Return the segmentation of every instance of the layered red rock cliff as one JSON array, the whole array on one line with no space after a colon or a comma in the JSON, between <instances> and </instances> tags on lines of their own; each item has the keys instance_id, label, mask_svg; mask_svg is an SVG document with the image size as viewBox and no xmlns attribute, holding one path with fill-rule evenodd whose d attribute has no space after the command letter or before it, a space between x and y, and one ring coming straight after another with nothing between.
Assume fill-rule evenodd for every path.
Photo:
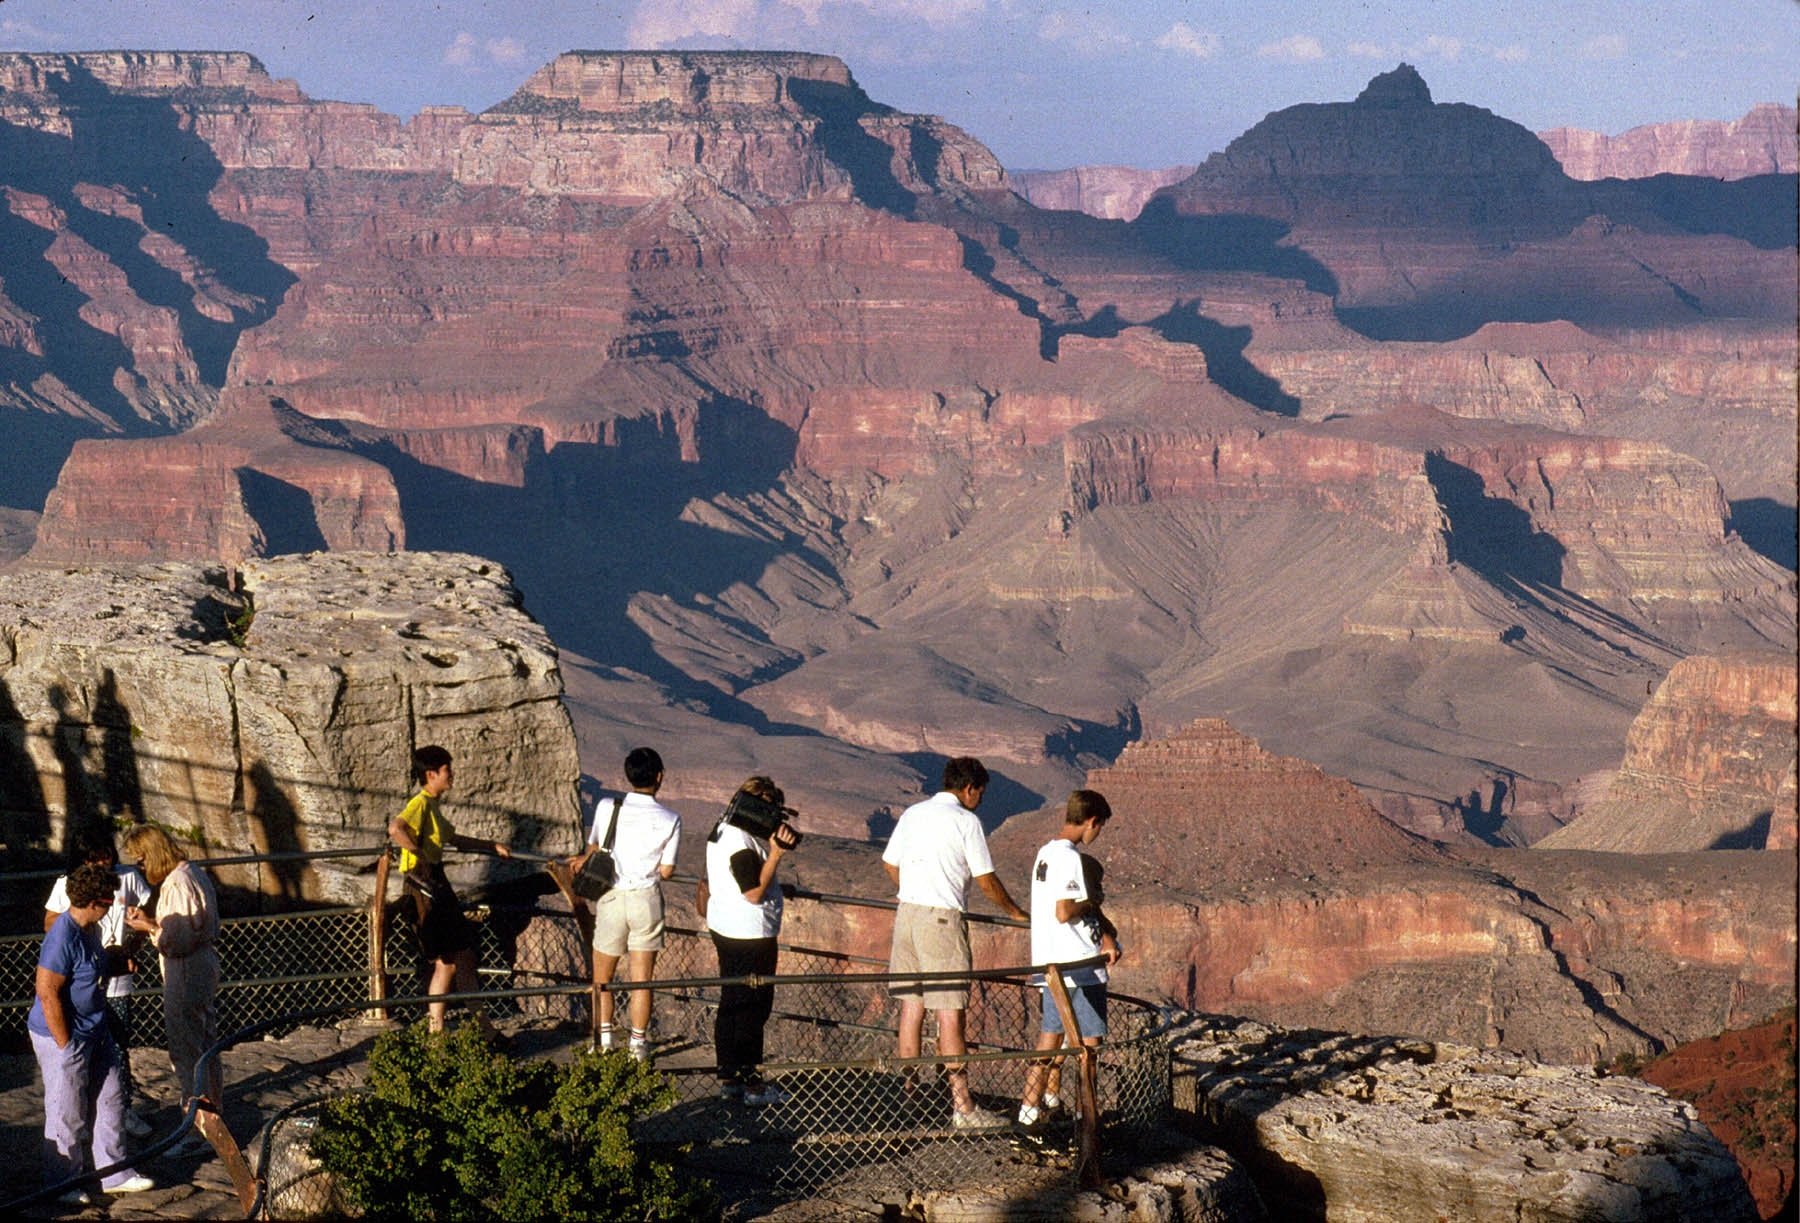
<instances>
[{"instance_id":1,"label":"layered red rock cliff","mask_svg":"<svg viewBox=\"0 0 1800 1223\"><path fill-rule=\"evenodd\" d=\"M1661 174L1700 176L1731 180L1764 174L1791 174L1796 172L1796 109L1791 106L1763 102L1736 120L1681 120L1642 125L1615 136L1575 128L1561 127L1538 133L1572 179L1591 180L1609 178L1643 178Z\"/></svg>"},{"instance_id":2,"label":"layered red rock cliff","mask_svg":"<svg viewBox=\"0 0 1800 1223\"><path fill-rule=\"evenodd\" d=\"M1684 659L1673 668L1632 724L1623 763L1602 800L1540 843L1546 847L1643 852L1728 848L1793 850L1795 821L1794 792L1796 670L1791 654L1703 656Z\"/></svg>"}]
</instances>

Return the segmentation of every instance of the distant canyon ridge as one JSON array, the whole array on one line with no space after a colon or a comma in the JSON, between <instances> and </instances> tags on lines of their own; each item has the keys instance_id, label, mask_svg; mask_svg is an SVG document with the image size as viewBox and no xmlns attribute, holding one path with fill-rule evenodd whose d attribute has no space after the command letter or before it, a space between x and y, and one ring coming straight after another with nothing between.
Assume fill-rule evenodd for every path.
<instances>
[{"instance_id":1,"label":"distant canyon ridge","mask_svg":"<svg viewBox=\"0 0 1800 1223\"><path fill-rule=\"evenodd\" d=\"M1570 178L1581 180L1651 178L1662 174L1731 180L1796 172L1796 110L1790 106L1764 102L1736 120L1683 120L1643 125L1616 136L1566 126L1537 133ZM1156 191L1189 176L1196 167L1190 164L1156 169L1096 164L1055 170L1013 170L1008 179L1023 197L1041 208L1073 210L1108 219L1133 221Z\"/></svg>"},{"instance_id":2,"label":"distant canyon ridge","mask_svg":"<svg viewBox=\"0 0 1800 1223\"><path fill-rule=\"evenodd\" d=\"M1349 101L1287 107L1155 193L1130 223L1035 207L974 135L868 98L841 60L802 53L568 52L482 114L435 106L406 121L363 105L315 100L244 53L0 54L0 532L21 572L183 561L245 571L259 559L323 551L444 550L494 559L557 645L583 771L605 784L632 743L663 745L675 798L712 801L752 770L775 772L821 832L878 837L948 754L980 754L995 772L988 819L1038 811L1125 750L1208 718L1344 778L1395 827L1460 846L1530 844L1657 767L1626 766L1628 730L1679 662L1791 652L1794 630L1794 175L1579 179L1531 132L1481 108L1442 101L1404 64ZM1753 849L1784 827L1774 794L1682 819Z\"/></svg>"}]
</instances>

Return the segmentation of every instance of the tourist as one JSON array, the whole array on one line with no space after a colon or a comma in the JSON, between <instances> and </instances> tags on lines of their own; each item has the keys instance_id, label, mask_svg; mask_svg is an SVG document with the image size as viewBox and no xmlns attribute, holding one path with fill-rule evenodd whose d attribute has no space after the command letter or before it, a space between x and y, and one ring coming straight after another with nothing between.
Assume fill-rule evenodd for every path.
<instances>
[{"instance_id":1,"label":"tourist","mask_svg":"<svg viewBox=\"0 0 1800 1223\"><path fill-rule=\"evenodd\" d=\"M123 1053L112 1035L103 984L104 950L96 927L113 906L119 879L109 867L86 862L69 873L64 887L68 907L52 922L41 947L35 974L35 999L28 1016L28 1029L44 1085L44 1171L47 1183L58 1183L125 1160L128 1153L123 1125L125 1100ZM104 1176L101 1187L110 1195L140 1192L154 1187L152 1180L122 1166ZM63 1203L85 1205L93 1199L79 1185L63 1192Z\"/></svg>"},{"instance_id":2,"label":"tourist","mask_svg":"<svg viewBox=\"0 0 1800 1223\"><path fill-rule=\"evenodd\" d=\"M498 841L470 837L456 832L441 810L440 801L453 785L454 773L450 752L439 745L426 745L413 751L412 776L419 790L389 825L388 836L398 847L405 894L413 899L421 952L433 966L426 993L433 998L453 992L467 993L477 991L477 929L467 918L444 869L443 856L446 846L511 858L511 848ZM448 1005L442 1001L428 1002L428 1025L431 1032L443 1031ZM472 1004L473 1017L491 1044L499 1038L479 1004Z\"/></svg>"},{"instance_id":3,"label":"tourist","mask_svg":"<svg viewBox=\"0 0 1800 1223\"><path fill-rule=\"evenodd\" d=\"M769 777L757 775L746 780L708 837L705 872L696 899L697 912L703 917L716 950L720 977L768 976L776 972L784 898L777 876L781 859L799 844L799 837L787 820L793 812L784 807L784 794ZM726 1099L760 1106L783 1101L787 1095L779 1086L764 1082L759 1071L764 1058L764 1031L773 1007L774 985L723 984L713 1026L720 1094Z\"/></svg>"},{"instance_id":4,"label":"tourist","mask_svg":"<svg viewBox=\"0 0 1800 1223\"><path fill-rule=\"evenodd\" d=\"M975 814L988 784L988 772L978 759L959 756L945 763L941 791L903 811L883 853L883 866L897 885L898 905L894 920L890 972L968 972L973 968L966 919L967 889L971 880L1010 917L1026 918L995 873L981 824ZM939 1054L954 1055L966 1052L964 1025L969 991L966 982L897 982L889 990L901 1000L897 1052L900 1058L919 1057L925 1009L935 1010ZM955 1127L962 1129L991 1129L1007 1126L1005 1118L973 1104L964 1067L946 1063Z\"/></svg>"},{"instance_id":5,"label":"tourist","mask_svg":"<svg viewBox=\"0 0 1800 1223\"><path fill-rule=\"evenodd\" d=\"M194 1100L196 1069L204 1052L218 1041L216 998L220 972L216 943L220 920L216 891L210 875L189 860L160 827L145 824L128 829L123 840L125 856L142 871L157 892L154 917L140 909L128 915L128 925L147 934L158 951L163 979L163 1011L168 1048L184 1112ZM207 1061L198 1102L216 1112L222 1107L222 1075L218 1058ZM196 1133L168 1153L179 1156L202 1154L211 1147Z\"/></svg>"},{"instance_id":6,"label":"tourist","mask_svg":"<svg viewBox=\"0 0 1800 1223\"><path fill-rule=\"evenodd\" d=\"M655 801L665 776L662 758L651 748L638 747L626 756L623 771L631 792L598 805L586 850L569 861L571 872L579 873L584 862L611 836L616 879L610 890L594 903L593 963L594 1021L593 1047L603 1052L614 1049L614 998L609 987L621 959L629 956L630 979L641 983L652 979L657 955L664 945L665 929L661 882L673 874L680 833L680 816ZM649 989L634 990L628 1004L630 1056L648 1062L652 999Z\"/></svg>"},{"instance_id":7,"label":"tourist","mask_svg":"<svg viewBox=\"0 0 1800 1223\"><path fill-rule=\"evenodd\" d=\"M1059 833L1038 851L1031 874L1031 961L1038 965L1060 965L1101 958L1112 965L1121 954L1115 929L1102 912L1096 862L1080 851L1099 837L1111 817L1111 807L1099 792L1082 789L1070 793ZM1098 1047L1106 1031L1108 973L1104 964L1061 973L1078 1031L1070 1034L1045 982L1040 978L1042 1010L1037 1050L1044 1053L1066 1044ZM1030 1128L1043 1120L1060 1103L1045 1090L1051 1067L1048 1060L1031 1064L1018 1114L1019 1123Z\"/></svg>"},{"instance_id":8,"label":"tourist","mask_svg":"<svg viewBox=\"0 0 1800 1223\"><path fill-rule=\"evenodd\" d=\"M128 1134L141 1138L151 1132L151 1124L132 1107L136 1087L131 1069L129 1019L135 968L134 955L145 936L127 925L129 912L149 904L152 890L139 870L119 863L111 835L98 833L87 836L74 853L72 866L93 863L115 874L118 880L113 903L95 928L105 953L104 971L109 1026L120 1053L126 1105L123 1123ZM47 934L58 917L69 909L66 875L57 879L45 904L43 927Z\"/></svg>"}]
</instances>

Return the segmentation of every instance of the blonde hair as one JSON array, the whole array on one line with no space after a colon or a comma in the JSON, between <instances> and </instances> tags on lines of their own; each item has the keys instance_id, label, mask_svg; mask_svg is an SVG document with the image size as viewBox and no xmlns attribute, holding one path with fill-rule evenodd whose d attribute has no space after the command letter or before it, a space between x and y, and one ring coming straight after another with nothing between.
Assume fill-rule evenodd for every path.
<instances>
[{"instance_id":1,"label":"blonde hair","mask_svg":"<svg viewBox=\"0 0 1800 1223\"><path fill-rule=\"evenodd\" d=\"M133 827L124 834L123 843L126 857L141 860L147 878L153 884L158 884L187 858L165 831L154 825L145 824Z\"/></svg>"},{"instance_id":2,"label":"blonde hair","mask_svg":"<svg viewBox=\"0 0 1800 1223\"><path fill-rule=\"evenodd\" d=\"M739 786L739 792L746 793L777 806L782 805L785 797L783 792L770 777L763 775L752 775Z\"/></svg>"}]
</instances>

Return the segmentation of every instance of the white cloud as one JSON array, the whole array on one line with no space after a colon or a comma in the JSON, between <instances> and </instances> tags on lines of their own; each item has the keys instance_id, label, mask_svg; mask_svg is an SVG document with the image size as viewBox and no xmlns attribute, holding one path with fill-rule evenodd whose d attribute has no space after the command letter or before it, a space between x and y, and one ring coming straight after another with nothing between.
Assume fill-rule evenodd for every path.
<instances>
[{"instance_id":1,"label":"white cloud","mask_svg":"<svg viewBox=\"0 0 1800 1223\"><path fill-rule=\"evenodd\" d=\"M1322 61L1326 56L1323 46L1317 38L1311 35L1295 34L1283 39L1262 45L1257 52L1260 57L1294 63Z\"/></svg>"},{"instance_id":2,"label":"white cloud","mask_svg":"<svg viewBox=\"0 0 1800 1223\"><path fill-rule=\"evenodd\" d=\"M911 18L935 27L949 26L981 12L986 6L986 0L779 0L780 5L800 13L806 26L817 26L826 10L833 8L860 8L883 18Z\"/></svg>"},{"instance_id":3,"label":"white cloud","mask_svg":"<svg viewBox=\"0 0 1800 1223\"><path fill-rule=\"evenodd\" d=\"M1212 59L1219 53L1222 47L1222 40L1218 34L1195 29L1184 22L1178 21L1155 40L1155 47L1186 54L1198 59Z\"/></svg>"},{"instance_id":4,"label":"white cloud","mask_svg":"<svg viewBox=\"0 0 1800 1223\"><path fill-rule=\"evenodd\" d=\"M27 43L32 42L55 42L58 37L49 30L26 21L10 18L0 19L0 37L9 42Z\"/></svg>"},{"instance_id":5,"label":"white cloud","mask_svg":"<svg viewBox=\"0 0 1800 1223\"><path fill-rule=\"evenodd\" d=\"M1500 47L1494 50L1493 55L1496 60L1507 63L1524 63L1529 59L1529 53L1527 47L1522 44L1515 43Z\"/></svg>"},{"instance_id":6,"label":"white cloud","mask_svg":"<svg viewBox=\"0 0 1800 1223\"><path fill-rule=\"evenodd\" d=\"M1581 45L1579 52L1582 58L1593 60L1608 60L1625 58L1627 51L1627 45L1624 36L1616 34L1609 34L1595 37L1588 40Z\"/></svg>"},{"instance_id":7,"label":"white cloud","mask_svg":"<svg viewBox=\"0 0 1800 1223\"><path fill-rule=\"evenodd\" d=\"M476 61L484 53L487 61L502 65L515 65L526 57L526 48L522 41L511 36L487 39L484 43L467 31L460 31L442 54L442 63L449 66L476 71L482 66Z\"/></svg>"},{"instance_id":8,"label":"white cloud","mask_svg":"<svg viewBox=\"0 0 1800 1223\"><path fill-rule=\"evenodd\" d=\"M1389 58L1391 53L1387 48L1379 44L1361 41L1354 41L1347 44L1346 52L1353 57L1379 60Z\"/></svg>"},{"instance_id":9,"label":"white cloud","mask_svg":"<svg viewBox=\"0 0 1800 1223\"><path fill-rule=\"evenodd\" d=\"M1464 47L1462 40L1456 38L1436 35L1430 35L1415 50L1415 54L1422 58L1440 58L1450 60L1459 59Z\"/></svg>"},{"instance_id":10,"label":"white cloud","mask_svg":"<svg viewBox=\"0 0 1800 1223\"><path fill-rule=\"evenodd\" d=\"M680 4L670 4L665 0L642 0L628 24L627 39L631 46L642 48L662 47L689 36L730 39L747 37L757 29L758 3L754 0L688 0Z\"/></svg>"},{"instance_id":11,"label":"white cloud","mask_svg":"<svg viewBox=\"0 0 1800 1223\"><path fill-rule=\"evenodd\" d=\"M460 31L442 56L442 64L453 66L466 66L471 63L478 47L478 41L473 34L466 31Z\"/></svg>"},{"instance_id":12,"label":"white cloud","mask_svg":"<svg viewBox=\"0 0 1800 1223\"><path fill-rule=\"evenodd\" d=\"M1060 11L1047 14L1039 26L1038 35L1042 40L1055 43L1068 43L1089 51L1128 46L1131 41L1128 36L1104 19L1088 12L1078 14Z\"/></svg>"},{"instance_id":13,"label":"white cloud","mask_svg":"<svg viewBox=\"0 0 1800 1223\"><path fill-rule=\"evenodd\" d=\"M525 58L526 48L519 39L509 36L486 41L485 47L491 59L498 64L508 65L518 63Z\"/></svg>"}]
</instances>

